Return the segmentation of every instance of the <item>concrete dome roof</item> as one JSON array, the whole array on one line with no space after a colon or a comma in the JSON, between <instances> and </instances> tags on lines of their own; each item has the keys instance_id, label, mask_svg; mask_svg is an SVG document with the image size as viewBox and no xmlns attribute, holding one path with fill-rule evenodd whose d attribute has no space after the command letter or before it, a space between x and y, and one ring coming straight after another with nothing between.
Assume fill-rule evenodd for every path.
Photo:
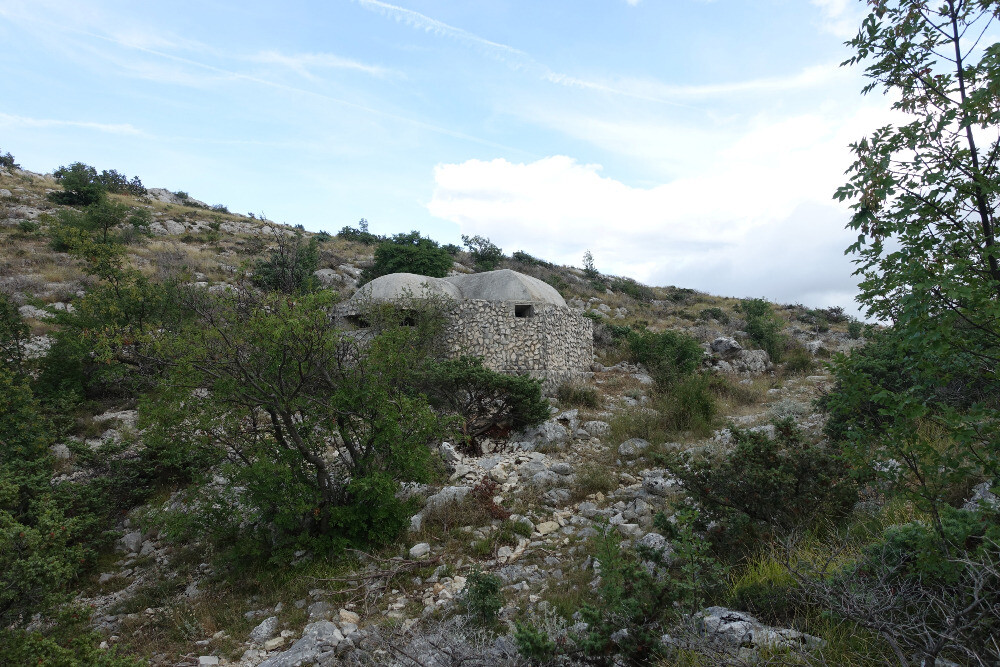
<instances>
[{"instance_id":1,"label":"concrete dome roof","mask_svg":"<svg viewBox=\"0 0 1000 667\"><path fill-rule=\"evenodd\" d=\"M459 289L452 284L442 279L408 273L395 273L379 277L362 286L353 296L351 300L371 299L379 301L391 301L408 298L446 297L461 299L462 295Z\"/></svg>"},{"instance_id":2,"label":"concrete dome roof","mask_svg":"<svg viewBox=\"0 0 1000 667\"><path fill-rule=\"evenodd\" d=\"M451 298L511 302L522 304L548 304L567 307L563 298L553 287L538 279L509 269L452 276L445 278L435 278L407 273L388 274L375 279L361 287L351 300L371 299L382 301L391 301L412 297L442 296Z\"/></svg>"},{"instance_id":3,"label":"concrete dome roof","mask_svg":"<svg viewBox=\"0 0 1000 667\"><path fill-rule=\"evenodd\" d=\"M553 287L538 279L509 269L503 269L494 271L454 276L442 279L457 286L464 298L493 301L515 302L525 304L548 304L566 307L564 299Z\"/></svg>"}]
</instances>

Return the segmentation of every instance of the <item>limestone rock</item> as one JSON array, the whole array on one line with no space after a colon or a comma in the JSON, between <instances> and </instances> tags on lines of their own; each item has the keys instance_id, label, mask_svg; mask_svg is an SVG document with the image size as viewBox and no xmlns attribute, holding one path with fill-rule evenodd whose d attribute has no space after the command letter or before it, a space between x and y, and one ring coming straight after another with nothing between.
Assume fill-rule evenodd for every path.
<instances>
[{"instance_id":1,"label":"limestone rock","mask_svg":"<svg viewBox=\"0 0 1000 667\"><path fill-rule=\"evenodd\" d=\"M429 543L419 543L410 548L409 553L410 558L415 560L418 559L423 558L429 554L431 549Z\"/></svg>"},{"instance_id":2,"label":"limestone rock","mask_svg":"<svg viewBox=\"0 0 1000 667\"><path fill-rule=\"evenodd\" d=\"M255 643L261 644L272 638L278 628L279 620L277 616L272 616L267 618L254 628L250 633L250 639Z\"/></svg>"},{"instance_id":3,"label":"limestone rock","mask_svg":"<svg viewBox=\"0 0 1000 667\"><path fill-rule=\"evenodd\" d=\"M310 624L305 627L302 638L295 642L288 650L261 663L260 667L299 667L318 664L331 665L336 663L336 648L345 639L339 628L333 623L329 621L319 621Z\"/></svg>"},{"instance_id":4,"label":"limestone rock","mask_svg":"<svg viewBox=\"0 0 1000 667\"><path fill-rule=\"evenodd\" d=\"M632 438L620 444L618 450L618 455L627 458L632 458L637 456L651 445L649 442L640 438Z\"/></svg>"}]
</instances>

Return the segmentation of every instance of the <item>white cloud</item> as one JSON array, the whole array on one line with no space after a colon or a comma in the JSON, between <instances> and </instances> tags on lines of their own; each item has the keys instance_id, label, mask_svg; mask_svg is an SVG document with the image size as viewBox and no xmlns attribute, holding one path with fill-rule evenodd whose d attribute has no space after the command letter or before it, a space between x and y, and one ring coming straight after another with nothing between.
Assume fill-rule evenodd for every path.
<instances>
[{"instance_id":1,"label":"white cloud","mask_svg":"<svg viewBox=\"0 0 1000 667\"><path fill-rule=\"evenodd\" d=\"M351 59L327 53L286 54L269 49L247 59L251 61L266 64L274 64L289 68L307 78L315 78L310 69L333 69L354 70L380 77L386 76L390 71L385 68L374 65L370 65Z\"/></svg>"},{"instance_id":2,"label":"white cloud","mask_svg":"<svg viewBox=\"0 0 1000 667\"><path fill-rule=\"evenodd\" d=\"M32 118L4 113L0 113L0 127L37 128L75 128L91 130L109 134L135 136L148 136L144 132L127 123L121 124L114 124L83 121Z\"/></svg>"},{"instance_id":3,"label":"white cloud","mask_svg":"<svg viewBox=\"0 0 1000 667\"><path fill-rule=\"evenodd\" d=\"M683 177L652 187L634 187L604 174L601 167L557 155L527 163L512 163L503 159L437 165L434 174L436 187L427 208L432 215L458 224L462 233L486 235L509 252L520 249L563 263L579 265L584 251L590 248L600 269L655 284L671 284L731 295L760 295L784 301L800 301L814 305L847 304L854 289L851 264L842 254L852 237L843 229L849 215L846 208L831 201L834 190L845 181L843 172L852 159L846 145L886 119L882 108L866 108L843 120L832 115L811 114L785 118L758 117L750 130L713 154L700 169L692 169Z\"/></svg>"},{"instance_id":4,"label":"white cloud","mask_svg":"<svg viewBox=\"0 0 1000 667\"><path fill-rule=\"evenodd\" d=\"M823 18L823 29L838 37L846 39L854 37L860 26L865 11L856 0L810 0L811 4L819 8Z\"/></svg>"}]
</instances>

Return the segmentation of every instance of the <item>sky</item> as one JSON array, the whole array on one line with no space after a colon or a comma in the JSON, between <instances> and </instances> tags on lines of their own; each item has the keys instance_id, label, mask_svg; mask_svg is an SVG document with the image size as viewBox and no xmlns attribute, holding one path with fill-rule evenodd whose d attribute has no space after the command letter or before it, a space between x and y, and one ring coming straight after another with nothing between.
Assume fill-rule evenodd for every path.
<instances>
[{"instance_id":1,"label":"sky","mask_svg":"<svg viewBox=\"0 0 1000 667\"><path fill-rule=\"evenodd\" d=\"M229 209L332 233L365 217L374 233L391 234L415 229L442 243L459 243L462 234L487 236L507 253L520 250L556 263L580 266L588 249L601 272L718 294L821 307L839 305L856 314L847 207L831 199L852 159L848 145L887 121L889 101L879 93L863 97L861 69L839 67L852 54L844 44L859 27L864 3L850 0L398 0L131 2L105 0L0 0L0 151L10 151L25 169L44 173L75 161L140 177L147 187L165 187Z\"/></svg>"}]
</instances>

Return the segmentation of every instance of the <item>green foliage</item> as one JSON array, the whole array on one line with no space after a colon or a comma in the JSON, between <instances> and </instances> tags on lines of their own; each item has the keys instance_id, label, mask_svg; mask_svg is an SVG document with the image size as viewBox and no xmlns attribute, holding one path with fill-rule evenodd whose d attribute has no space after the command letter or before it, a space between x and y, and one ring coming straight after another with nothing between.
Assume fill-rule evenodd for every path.
<instances>
[{"instance_id":1,"label":"green foliage","mask_svg":"<svg viewBox=\"0 0 1000 667\"><path fill-rule=\"evenodd\" d=\"M557 643L549 637L545 630L530 623L515 621L514 641L520 654L535 664L547 664L556 656L558 648Z\"/></svg>"},{"instance_id":2,"label":"green foliage","mask_svg":"<svg viewBox=\"0 0 1000 667\"><path fill-rule=\"evenodd\" d=\"M461 601L462 605L472 620L479 625L488 626L496 623L498 614L503 605L502 580L496 575L475 569L469 576Z\"/></svg>"},{"instance_id":3,"label":"green foliage","mask_svg":"<svg viewBox=\"0 0 1000 667\"><path fill-rule=\"evenodd\" d=\"M535 257L526 252L518 250L512 254L512 260L517 262L526 266L551 266L549 263Z\"/></svg>"},{"instance_id":4,"label":"green foliage","mask_svg":"<svg viewBox=\"0 0 1000 667\"><path fill-rule=\"evenodd\" d=\"M490 271L496 269L504 258L503 250L486 238L478 235L470 237L466 235L461 236L463 243L469 250L477 270L480 271Z\"/></svg>"},{"instance_id":5,"label":"green foliage","mask_svg":"<svg viewBox=\"0 0 1000 667\"><path fill-rule=\"evenodd\" d=\"M704 352L696 339L684 333L669 330L659 333L645 331L629 331L627 336L628 346L633 360L644 365L660 389L668 389L680 380L694 373L702 359Z\"/></svg>"},{"instance_id":6,"label":"green foliage","mask_svg":"<svg viewBox=\"0 0 1000 667\"><path fill-rule=\"evenodd\" d=\"M762 349L766 351L774 363L780 362L783 354L785 343L785 338L781 331L783 327L783 321L774 313L770 303L763 299L743 299L737 307L738 311L742 313L747 323L747 331L752 342Z\"/></svg>"},{"instance_id":7,"label":"green foliage","mask_svg":"<svg viewBox=\"0 0 1000 667\"><path fill-rule=\"evenodd\" d=\"M0 628L0 665L44 665L48 667L138 667L148 664L146 660L123 655L115 648L103 650L98 647L104 637L90 627L90 611L71 607L60 611L53 624L43 631Z\"/></svg>"},{"instance_id":8,"label":"green foliage","mask_svg":"<svg viewBox=\"0 0 1000 667\"><path fill-rule=\"evenodd\" d=\"M325 231L321 231L316 233L314 237L317 243L322 244L326 243L332 240L333 236Z\"/></svg>"},{"instance_id":9,"label":"green foliage","mask_svg":"<svg viewBox=\"0 0 1000 667\"><path fill-rule=\"evenodd\" d=\"M306 293L316 289L317 283L314 273L317 269L319 260L318 243L315 238L305 241L299 233L290 238L280 233L275 235L276 247L270 251L267 259L258 260L253 270L253 282L258 288L290 294Z\"/></svg>"},{"instance_id":10,"label":"green foliage","mask_svg":"<svg viewBox=\"0 0 1000 667\"><path fill-rule=\"evenodd\" d=\"M380 276L393 273L404 272L433 277L445 277L452 266L453 262L451 255L431 239L422 237L418 231L396 234L388 240L380 243L376 249L373 264L362 272L361 283L368 282Z\"/></svg>"},{"instance_id":11,"label":"green foliage","mask_svg":"<svg viewBox=\"0 0 1000 667\"><path fill-rule=\"evenodd\" d=\"M857 159L848 171L850 181L835 192L837 200L850 201L854 213L848 227L857 233L857 241L847 249L855 255L861 293L859 299L871 317L894 324L900 356L897 365L911 385L874 393L869 399L877 407L886 438L878 442L877 457L890 456L905 465L908 481L917 480L924 507L938 507L945 487L973 473L993 475L1000 471L1000 452L997 448L997 399L996 349L1000 348L1000 252L996 237L1000 179L993 157L1000 148L995 133L1000 117L992 105L1000 78L1000 44L981 45L977 36L996 16L995 2L946 2L923 8L912 2L896 0L875 4L850 46L856 53L846 64L863 64L869 82L862 92L881 90L888 94L903 121L876 129L851 147ZM980 388L980 397L960 406L942 398L931 383L948 387L961 377L960 383ZM915 426L930 420L940 429L940 437L927 438ZM852 388L850 400L864 403Z\"/></svg>"},{"instance_id":12,"label":"green foliage","mask_svg":"<svg viewBox=\"0 0 1000 667\"><path fill-rule=\"evenodd\" d=\"M346 226L341 229L337 234L339 238L368 245L375 245L387 241L384 237L368 232L368 221L362 218L357 228Z\"/></svg>"},{"instance_id":13,"label":"green foliage","mask_svg":"<svg viewBox=\"0 0 1000 667\"><path fill-rule=\"evenodd\" d=\"M54 173L55 178L63 186L63 191L50 193L48 198L57 203L78 206L88 206L97 203L106 197L106 188L100 180L96 168L77 162L67 166L61 166Z\"/></svg>"},{"instance_id":14,"label":"green foliage","mask_svg":"<svg viewBox=\"0 0 1000 667\"><path fill-rule=\"evenodd\" d=\"M421 388L440 411L457 416L460 421L460 431L457 435L464 447L472 451L479 451L479 441L485 437L502 439L512 432L520 431L538 424L549 417L548 403L541 396L541 382L526 375L508 375L484 367L481 359L464 356L458 359L444 360L429 364L422 377Z\"/></svg>"},{"instance_id":15,"label":"green foliage","mask_svg":"<svg viewBox=\"0 0 1000 667\"><path fill-rule=\"evenodd\" d=\"M802 344L797 344L792 346L784 355L784 367L786 371L790 373L805 374L809 372L813 369L815 362L809 351Z\"/></svg>"},{"instance_id":16,"label":"green foliage","mask_svg":"<svg viewBox=\"0 0 1000 667\"><path fill-rule=\"evenodd\" d=\"M659 519L671 534L672 555L668 563L663 552L639 545L635 550L621 548L619 540L606 526L595 540L595 557L600 578L593 598L578 611L587 628L580 634L571 632L565 640L557 642L540 631L534 631L522 624L516 625L515 640L524 656L536 660L545 660L559 654L583 656L588 663L609 664L613 661L623 661L627 664L649 664L656 659L664 657L666 649L660 642L661 635L685 613L693 613L719 594L726 569L711 556L708 544L694 530L696 519L695 513L681 511L672 523Z\"/></svg>"},{"instance_id":17,"label":"green foliage","mask_svg":"<svg viewBox=\"0 0 1000 667\"><path fill-rule=\"evenodd\" d=\"M20 315L17 305L4 293L0 292L0 362L14 373L21 376L24 372L25 354L25 346L29 338L29 330Z\"/></svg>"},{"instance_id":18,"label":"green foliage","mask_svg":"<svg viewBox=\"0 0 1000 667\"><path fill-rule=\"evenodd\" d=\"M757 542L793 528L813 526L822 521L837 521L848 514L857 498L857 491L842 460L828 448L809 444L790 418L775 423L775 437L769 437L766 432L745 430L730 426L733 446L727 453L716 458L699 459L683 453L667 464L703 512L703 518L717 522L710 535L720 548L741 551L753 548Z\"/></svg>"},{"instance_id":19,"label":"green foliage","mask_svg":"<svg viewBox=\"0 0 1000 667\"><path fill-rule=\"evenodd\" d=\"M655 298L655 294L652 288L642 284L630 278L613 278L608 286L611 290L625 294L638 301L646 303L652 302Z\"/></svg>"},{"instance_id":20,"label":"green foliage","mask_svg":"<svg viewBox=\"0 0 1000 667\"><path fill-rule=\"evenodd\" d=\"M9 152L5 153L0 153L0 168L11 169L16 169L20 168L20 165L16 163L14 156Z\"/></svg>"},{"instance_id":21,"label":"green foliage","mask_svg":"<svg viewBox=\"0 0 1000 667\"><path fill-rule=\"evenodd\" d=\"M79 543L82 521L65 515L65 509L54 497L50 483L51 467L49 448L52 443L52 427L23 377L17 377L8 366L2 365L0 369L0 403L4 408L0 413L0 628L25 625L34 613L45 611L66 598L68 584L75 579L89 554Z\"/></svg>"},{"instance_id":22,"label":"green foliage","mask_svg":"<svg viewBox=\"0 0 1000 667\"><path fill-rule=\"evenodd\" d=\"M994 639L1000 628L1000 617L997 613L1000 587L1000 525L995 514L944 508L937 526L918 521L890 527L879 541L866 547L857 559L831 572L814 573L805 583L813 603L818 601L833 612L879 634L889 642L898 656L913 655L924 664L933 664L938 658L965 659L974 664L988 664L1000 657Z\"/></svg>"},{"instance_id":23,"label":"green foliage","mask_svg":"<svg viewBox=\"0 0 1000 667\"><path fill-rule=\"evenodd\" d=\"M584 269L583 269L585 277L592 283L599 281L601 277L600 273L596 268L593 256L591 252L588 250L584 253L583 260Z\"/></svg>"},{"instance_id":24,"label":"green foliage","mask_svg":"<svg viewBox=\"0 0 1000 667\"><path fill-rule=\"evenodd\" d=\"M127 194L139 197L147 195L147 191L138 176L134 177L130 180L126 175L120 173L115 170L103 170L101 174L96 176L96 180L104 187L107 192L121 194Z\"/></svg>"},{"instance_id":25,"label":"green foliage","mask_svg":"<svg viewBox=\"0 0 1000 667\"><path fill-rule=\"evenodd\" d=\"M385 544L407 524L411 508L394 498L400 482L426 480L431 466L429 443L442 435L439 420L414 386L441 318L434 312L415 313L426 321L409 328L389 321L390 311L368 315L375 324L372 337L364 342L337 329L329 316L332 296L323 292L290 299L274 292L257 296L193 294L191 308L197 317L189 324L160 335L157 353L172 367L157 404L165 406L152 423L156 442L162 443L163 456L178 461L197 460L211 448L223 451L227 459L215 471L229 481L221 487L197 484L188 490L194 510L171 525L176 535L206 533L235 554L259 556L277 555L307 543L316 548L338 548L350 544ZM203 388L203 395L192 397L193 388Z\"/></svg>"},{"instance_id":26,"label":"green foliage","mask_svg":"<svg viewBox=\"0 0 1000 667\"><path fill-rule=\"evenodd\" d=\"M699 319L706 320L713 319L722 324L727 324L731 321L729 317L720 307L710 307L712 308L703 309L699 314Z\"/></svg>"},{"instance_id":27,"label":"green foliage","mask_svg":"<svg viewBox=\"0 0 1000 667\"><path fill-rule=\"evenodd\" d=\"M877 477L889 488L915 501L920 508L933 514L969 487L969 480L997 473L998 451L988 443L998 398L997 387L985 377L984 359L969 353L924 349L920 357L913 356L913 341L904 328L895 327L873 332L864 347L854 350L849 358L839 354L832 365L837 384L821 403L829 415L825 429L828 436L842 446L858 474L865 478Z\"/></svg>"},{"instance_id":28,"label":"green foliage","mask_svg":"<svg viewBox=\"0 0 1000 667\"><path fill-rule=\"evenodd\" d=\"M848 323L847 332L850 339L854 340L862 338L864 326L862 322L853 318Z\"/></svg>"},{"instance_id":29,"label":"green foliage","mask_svg":"<svg viewBox=\"0 0 1000 667\"><path fill-rule=\"evenodd\" d=\"M674 383L670 390L656 400L655 405L660 414L661 423L670 431L675 432L692 431L700 435L708 435L711 431L718 413L718 405L713 389L713 382L711 376L706 374L694 374Z\"/></svg>"}]
</instances>

